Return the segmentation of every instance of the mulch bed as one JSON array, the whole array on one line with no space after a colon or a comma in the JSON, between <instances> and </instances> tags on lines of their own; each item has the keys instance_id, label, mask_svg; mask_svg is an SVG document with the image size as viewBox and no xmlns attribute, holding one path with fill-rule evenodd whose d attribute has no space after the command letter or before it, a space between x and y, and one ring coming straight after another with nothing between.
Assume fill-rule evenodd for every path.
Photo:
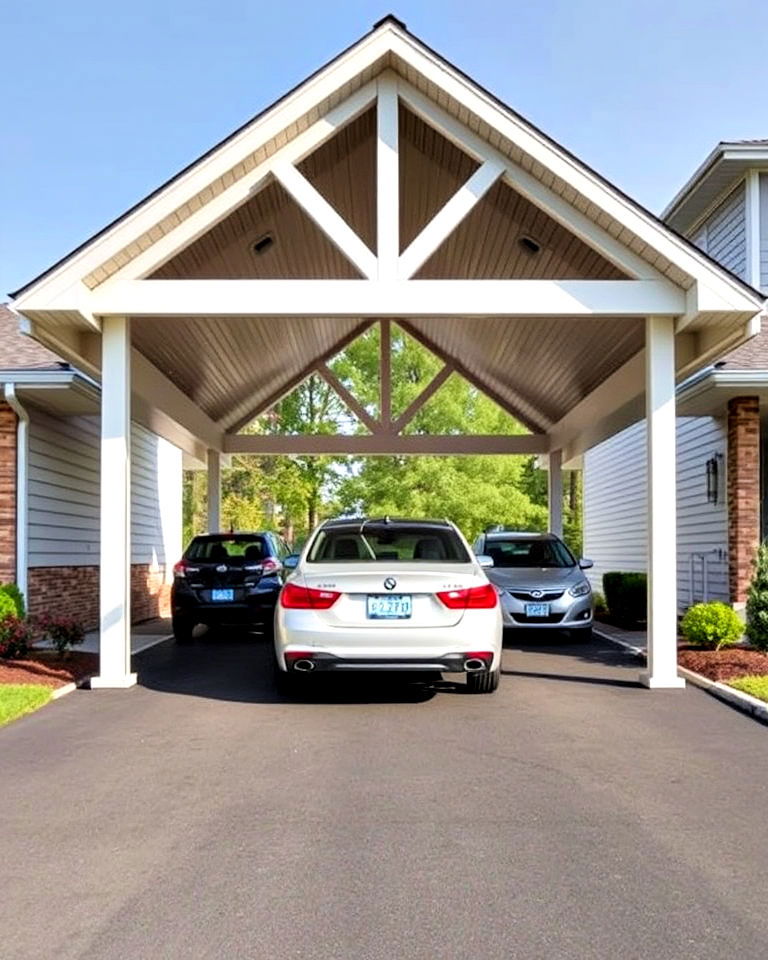
<instances>
[{"instance_id":1,"label":"mulch bed","mask_svg":"<svg viewBox=\"0 0 768 960\"><path fill-rule=\"evenodd\" d=\"M72 682L77 682L87 677L98 673L98 655L84 652L71 652L62 658L54 651L32 651L22 660L0 659L0 684L38 684L55 688L61 687Z\"/></svg>"},{"instance_id":2,"label":"mulch bed","mask_svg":"<svg viewBox=\"0 0 768 960\"><path fill-rule=\"evenodd\" d=\"M749 675L768 675L768 655L755 650L735 647L718 650L703 650L682 645L678 651L678 661L679 665L715 681L726 681Z\"/></svg>"}]
</instances>

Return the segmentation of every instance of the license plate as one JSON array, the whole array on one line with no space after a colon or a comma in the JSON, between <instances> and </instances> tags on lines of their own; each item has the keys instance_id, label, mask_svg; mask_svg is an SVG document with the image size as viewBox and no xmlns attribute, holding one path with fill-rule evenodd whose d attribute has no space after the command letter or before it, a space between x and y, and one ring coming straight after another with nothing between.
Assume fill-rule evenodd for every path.
<instances>
[{"instance_id":1,"label":"license plate","mask_svg":"<svg viewBox=\"0 0 768 960\"><path fill-rule=\"evenodd\" d=\"M525 606L525 615L529 617L545 617L550 615L550 605L547 603L527 603Z\"/></svg>"},{"instance_id":2,"label":"license plate","mask_svg":"<svg viewBox=\"0 0 768 960\"><path fill-rule=\"evenodd\" d=\"M212 589L211 594L211 602L230 602L234 600L234 589Z\"/></svg>"},{"instance_id":3,"label":"license plate","mask_svg":"<svg viewBox=\"0 0 768 960\"><path fill-rule=\"evenodd\" d=\"M372 619L406 619L411 617L412 609L412 595L367 595L367 618Z\"/></svg>"}]
</instances>

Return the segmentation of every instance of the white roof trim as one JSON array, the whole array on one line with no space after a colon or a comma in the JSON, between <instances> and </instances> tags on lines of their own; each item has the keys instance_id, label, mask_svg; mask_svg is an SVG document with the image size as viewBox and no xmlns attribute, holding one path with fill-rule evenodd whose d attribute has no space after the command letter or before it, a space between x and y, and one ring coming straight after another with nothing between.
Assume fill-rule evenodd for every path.
<instances>
[{"instance_id":1,"label":"white roof trim","mask_svg":"<svg viewBox=\"0 0 768 960\"><path fill-rule=\"evenodd\" d=\"M350 85L360 82L361 75L392 54L507 139L671 263L712 294L721 307L742 314L761 310L763 298L672 231L477 85L389 19L307 81L108 230L57 267L21 291L15 307L21 310L45 310L64 303L61 294L70 289L74 304L81 304L85 290L81 282L88 273L122 250L210 183L283 131Z\"/></svg>"}]
</instances>

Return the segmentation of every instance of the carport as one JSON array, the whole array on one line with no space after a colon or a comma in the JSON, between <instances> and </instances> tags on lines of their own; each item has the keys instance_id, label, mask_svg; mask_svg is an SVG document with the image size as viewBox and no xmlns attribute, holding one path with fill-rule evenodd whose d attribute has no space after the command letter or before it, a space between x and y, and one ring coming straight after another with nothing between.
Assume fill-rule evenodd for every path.
<instances>
[{"instance_id":1,"label":"carport","mask_svg":"<svg viewBox=\"0 0 768 960\"><path fill-rule=\"evenodd\" d=\"M648 668L642 679L650 687L677 687L675 577L675 385L758 330L762 297L689 244L388 17L349 49L14 296L25 330L101 382L101 668L93 686L126 687L136 682L130 663L129 428L131 417L208 464L212 528L217 528L220 457L229 453L535 453L549 457L551 527L560 528L561 466L648 412L649 607ZM326 362L373 323L381 323L381 405L376 417L333 384L369 432L353 437L277 437L242 435L239 430L314 372L333 379ZM528 427L529 434L507 438L403 435L409 416L455 369ZM393 416L389 396L389 333L394 320L444 360L445 367L408 410Z\"/></svg>"}]
</instances>

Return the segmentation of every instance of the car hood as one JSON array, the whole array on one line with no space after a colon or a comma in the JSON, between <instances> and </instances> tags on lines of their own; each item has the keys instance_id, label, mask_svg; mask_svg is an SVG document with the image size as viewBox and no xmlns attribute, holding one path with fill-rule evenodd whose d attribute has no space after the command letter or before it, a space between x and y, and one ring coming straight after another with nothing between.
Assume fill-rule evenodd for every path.
<instances>
[{"instance_id":1,"label":"car hood","mask_svg":"<svg viewBox=\"0 0 768 960\"><path fill-rule=\"evenodd\" d=\"M538 589L553 590L560 588L564 590L585 579L584 573L579 566L569 568L489 568L485 571L490 580L496 585L505 589L534 590Z\"/></svg>"}]
</instances>

